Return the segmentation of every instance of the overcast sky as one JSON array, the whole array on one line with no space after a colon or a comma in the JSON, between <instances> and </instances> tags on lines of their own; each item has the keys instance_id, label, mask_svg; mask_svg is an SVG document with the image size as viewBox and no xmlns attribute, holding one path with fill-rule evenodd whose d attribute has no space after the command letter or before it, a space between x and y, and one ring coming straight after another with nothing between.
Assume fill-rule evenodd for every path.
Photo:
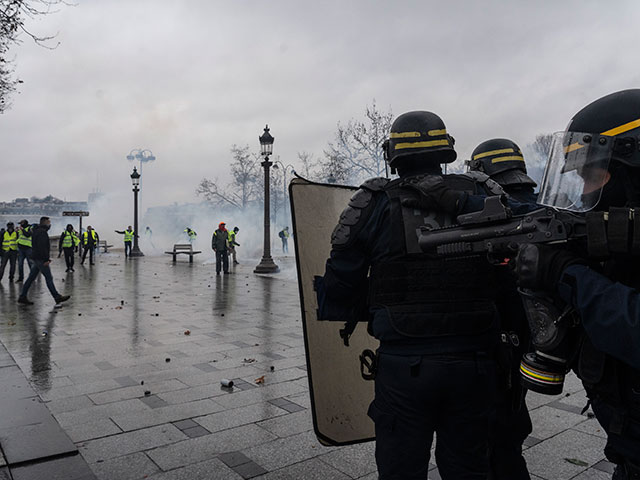
<instances>
[{"instance_id":1,"label":"overcast sky","mask_svg":"<svg viewBox=\"0 0 640 480\"><path fill-rule=\"evenodd\" d=\"M13 100L13 108L0 117L0 200L50 193L69 200L84 200L99 180L102 192L128 192L132 165L125 157L133 147L150 148L158 159L144 170L145 206L196 200L194 190L201 177L228 177L229 146L249 144L258 149L257 138L267 122L275 138L274 151L284 163L295 162L297 152L304 150L320 155L335 131L336 122L360 116L374 97L383 110L391 108L396 115L409 110L426 109L440 114L455 139L460 159L465 159L478 143L492 137L510 137L523 147L539 133L563 130L571 116L588 102L615 90L640 87L639 39L640 3L634 0L610 2L598 1L357 1L77 0L77 5L27 24L37 35L58 34L59 47L51 51L36 46L28 39L14 49L18 74L25 82Z\"/></svg>"}]
</instances>

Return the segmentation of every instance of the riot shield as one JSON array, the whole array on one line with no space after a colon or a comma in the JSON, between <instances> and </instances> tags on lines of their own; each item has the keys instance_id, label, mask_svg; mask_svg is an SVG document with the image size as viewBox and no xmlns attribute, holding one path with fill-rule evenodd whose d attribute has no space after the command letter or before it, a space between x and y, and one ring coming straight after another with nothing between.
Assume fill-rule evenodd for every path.
<instances>
[{"instance_id":1,"label":"riot shield","mask_svg":"<svg viewBox=\"0 0 640 480\"><path fill-rule=\"evenodd\" d=\"M374 440L374 424L366 414L374 395L374 381L365 381L361 376L359 356L364 349L376 350L379 341L367 334L366 324L360 322L351 337L348 347L344 345L338 331L345 325L341 322L317 320L317 301L313 285L314 276L322 276L331 250L331 234L338 222L341 213L357 188L328 184L319 184L296 178L290 183L289 188L293 224L301 308L314 429L319 441L326 445L345 445Z\"/></svg>"}]
</instances>

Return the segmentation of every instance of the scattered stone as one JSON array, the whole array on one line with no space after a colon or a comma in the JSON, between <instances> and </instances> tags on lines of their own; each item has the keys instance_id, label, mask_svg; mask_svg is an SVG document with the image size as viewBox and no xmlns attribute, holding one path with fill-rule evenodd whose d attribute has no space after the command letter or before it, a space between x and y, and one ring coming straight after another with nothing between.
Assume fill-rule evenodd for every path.
<instances>
[{"instance_id":1,"label":"scattered stone","mask_svg":"<svg viewBox=\"0 0 640 480\"><path fill-rule=\"evenodd\" d=\"M10 322L12 321L8 322L8 325L10 326L14 326L17 324L14 322Z\"/></svg>"},{"instance_id":2,"label":"scattered stone","mask_svg":"<svg viewBox=\"0 0 640 480\"><path fill-rule=\"evenodd\" d=\"M116 306L115 309L120 310L124 309L123 308L122 306Z\"/></svg>"},{"instance_id":3,"label":"scattered stone","mask_svg":"<svg viewBox=\"0 0 640 480\"><path fill-rule=\"evenodd\" d=\"M226 315L223 313L220 315L223 317Z\"/></svg>"},{"instance_id":4,"label":"scattered stone","mask_svg":"<svg viewBox=\"0 0 640 480\"><path fill-rule=\"evenodd\" d=\"M150 396L151 394L152 393L148 390L145 390L144 395L146 396Z\"/></svg>"},{"instance_id":5,"label":"scattered stone","mask_svg":"<svg viewBox=\"0 0 640 480\"><path fill-rule=\"evenodd\" d=\"M141 381L140 384L143 385L144 385L144 381Z\"/></svg>"},{"instance_id":6,"label":"scattered stone","mask_svg":"<svg viewBox=\"0 0 640 480\"><path fill-rule=\"evenodd\" d=\"M78 313L78 316L82 316L82 313Z\"/></svg>"},{"instance_id":7,"label":"scattered stone","mask_svg":"<svg viewBox=\"0 0 640 480\"><path fill-rule=\"evenodd\" d=\"M252 363L256 361L254 358L244 358L243 363Z\"/></svg>"},{"instance_id":8,"label":"scattered stone","mask_svg":"<svg viewBox=\"0 0 640 480\"><path fill-rule=\"evenodd\" d=\"M589 465L589 463L583 461L578 459L570 458L564 458L565 461L572 464L583 467L588 467Z\"/></svg>"},{"instance_id":9,"label":"scattered stone","mask_svg":"<svg viewBox=\"0 0 640 480\"><path fill-rule=\"evenodd\" d=\"M566 393L565 396L565 397L569 397L571 394L570 393Z\"/></svg>"},{"instance_id":10,"label":"scattered stone","mask_svg":"<svg viewBox=\"0 0 640 480\"><path fill-rule=\"evenodd\" d=\"M273 372L274 372L275 368L274 366L270 366L270 371Z\"/></svg>"},{"instance_id":11,"label":"scattered stone","mask_svg":"<svg viewBox=\"0 0 640 480\"><path fill-rule=\"evenodd\" d=\"M595 414L592 412L587 412L587 417L591 419L595 417Z\"/></svg>"},{"instance_id":12,"label":"scattered stone","mask_svg":"<svg viewBox=\"0 0 640 480\"><path fill-rule=\"evenodd\" d=\"M48 333L46 330L42 332L42 336L45 337L49 334Z\"/></svg>"},{"instance_id":13,"label":"scattered stone","mask_svg":"<svg viewBox=\"0 0 640 480\"><path fill-rule=\"evenodd\" d=\"M121 300L121 305L124 305L124 300Z\"/></svg>"},{"instance_id":14,"label":"scattered stone","mask_svg":"<svg viewBox=\"0 0 640 480\"><path fill-rule=\"evenodd\" d=\"M172 360L169 358L165 358L165 362L168 363Z\"/></svg>"},{"instance_id":15,"label":"scattered stone","mask_svg":"<svg viewBox=\"0 0 640 480\"><path fill-rule=\"evenodd\" d=\"M256 379L255 378L255 383L258 384L264 384L265 382L265 375L264 375L260 377Z\"/></svg>"},{"instance_id":16,"label":"scattered stone","mask_svg":"<svg viewBox=\"0 0 640 480\"><path fill-rule=\"evenodd\" d=\"M185 330L184 333L184 335L188 335L187 336L191 334L191 331L189 330Z\"/></svg>"}]
</instances>

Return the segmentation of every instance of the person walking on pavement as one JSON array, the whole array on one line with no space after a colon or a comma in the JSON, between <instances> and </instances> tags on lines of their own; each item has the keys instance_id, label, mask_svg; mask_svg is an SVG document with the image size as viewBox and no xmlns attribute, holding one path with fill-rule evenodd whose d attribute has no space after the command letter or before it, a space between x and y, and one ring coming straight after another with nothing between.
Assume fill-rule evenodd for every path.
<instances>
[{"instance_id":1,"label":"person walking on pavement","mask_svg":"<svg viewBox=\"0 0 640 480\"><path fill-rule=\"evenodd\" d=\"M64 251L66 267L66 272L74 272L74 252L77 251L80 241L72 225L68 224L66 228L61 234L59 242L59 255Z\"/></svg>"},{"instance_id":2,"label":"person walking on pavement","mask_svg":"<svg viewBox=\"0 0 640 480\"><path fill-rule=\"evenodd\" d=\"M90 265L95 265L94 260L94 250L98 247L99 237L97 233L92 227L93 226L88 226L86 231L83 234L83 246L84 250L81 262L81 265L83 265L86 259L87 253L89 253Z\"/></svg>"},{"instance_id":3,"label":"person walking on pavement","mask_svg":"<svg viewBox=\"0 0 640 480\"><path fill-rule=\"evenodd\" d=\"M228 258L229 242L229 235L224 222L221 222L217 230L213 232L212 241L212 248L216 255L216 274L219 275L222 269L225 275L229 273L229 262Z\"/></svg>"},{"instance_id":4,"label":"person walking on pavement","mask_svg":"<svg viewBox=\"0 0 640 480\"><path fill-rule=\"evenodd\" d=\"M126 230L122 231L115 230L116 233L124 235L125 257L129 256L131 252L133 239L136 234L133 230L132 226L128 226Z\"/></svg>"},{"instance_id":5,"label":"person walking on pavement","mask_svg":"<svg viewBox=\"0 0 640 480\"><path fill-rule=\"evenodd\" d=\"M229 231L229 254L232 255L233 260L233 264L235 265L239 264L236 257L236 246L240 246L240 244L236 242L236 237L239 231L239 227L236 226L232 231Z\"/></svg>"},{"instance_id":6,"label":"person walking on pavement","mask_svg":"<svg viewBox=\"0 0 640 480\"><path fill-rule=\"evenodd\" d=\"M2 260L0 264L0 280L2 279L7 263L10 263L9 277L9 281L13 281L16 268L16 261L18 254L18 248L17 243L18 237L18 233L14 228L14 222L9 222L6 229L1 236L2 244L1 248L3 253Z\"/></svg>"},{"instance_id":7,"label":"person walking on pavement","mask_svg":"<svg viewBox=\"0 0 640 480\"><path fill-rule=\"evenodd\" d=\"M289 232L289 228L287 225L284 229L279 232L279 237L280 237L282 241L282 245L283 253L288 253L288 239L290 235Z\"/></svg>"},{"instance_id":8,"label":"person walking on pavement","mask_svg":"<svg viewBox=\"0 0 640 480\"><path fill-rule=\"evenodd\" d=\"M32 265L31 255L32 251L32 244L31 235L33 226L28 224L28 220L24 219L19 222L18 233L18 255L17 259L18 265L18 275L19 277L16 281L16 283L22 282L24 278L24 262L26 259L30 269Z\"/></svg>"},{"instance_id":9,"label":"person walking on pavement","mask_svg":"<svg viewBox=\"0 0 640 480\"><path fill-rule=\"evenodd\" d=\"M155 247L152 241L152 229L148 226L146 226L145 231L145 236L147 237L152 248L155 249Z\"/></svg>"},{"instance_id":10,"label":"person walking on pavement","mask_svg":"<svg viewBox=\"0 0 640 480\"><path fill-rule=\"evenodd\" d=\"M48 232L50 228L51 224L49 217L42 217L38 226L35 227L32 232L32 252L33 266L27 279L24 284L17 303L29 305L34 303L27 298L28 292L33 282L41 272L45 278L47 286L57 305L69 299L70 295L62 295L57 291L53 282L53 278L50 267L50 242Z\"/></svg>"}]
</instances>

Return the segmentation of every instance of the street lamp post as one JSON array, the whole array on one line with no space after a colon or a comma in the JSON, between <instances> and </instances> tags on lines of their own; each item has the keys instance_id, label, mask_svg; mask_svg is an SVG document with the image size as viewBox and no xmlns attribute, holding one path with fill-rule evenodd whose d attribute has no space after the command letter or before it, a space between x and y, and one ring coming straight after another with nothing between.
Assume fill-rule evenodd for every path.
<instances>
[{"instance_id":1,"label":"street lamp post","mask_svg":"<svg viewBox=\"0 0 640 480\"><path fill-rule=\"evenodd\" d=\"M133 172L130 177L133 185L134 201L134 244L132 249L129 255L131 257L140 257L144 255L139 248L138 241L138 194L140 191L140 187L139 189L141 175L134 166Z\"/></svg>"},{"instance_id":2,"label":"street lamp post","mask_svg":"<svg viewBox=\"0 0 640 480\"><path fill-rule=\"evenodd\" d=\"M264 133L259 138L261 149L261 154L266 159L260 164L264 169L264 247L263 256L260 263L254 268L254 273L275 273L279 272L279 268L274 262L271 256L270 231L270 186L269 169L273 164L269 161L269 157L272 153L274 138L270 135L268 125L264 128Z\"/></svg>"},{"instance_id":3,"label":"street lamp post","mask_svg":"<svg viewBox=\"0 0 640 480\"><path fill-rule=\"evenodd\" d=\"M288 221L287 212L287 203L286 199L287 195L287 188L286 177L288 168L295 176L295 167L290 164L285 165L279 161L275 161L273 167L275 169L282 168L283 180L283 212L284 212L283 216L285 223Z\"/></svg>"}]
</instances>

